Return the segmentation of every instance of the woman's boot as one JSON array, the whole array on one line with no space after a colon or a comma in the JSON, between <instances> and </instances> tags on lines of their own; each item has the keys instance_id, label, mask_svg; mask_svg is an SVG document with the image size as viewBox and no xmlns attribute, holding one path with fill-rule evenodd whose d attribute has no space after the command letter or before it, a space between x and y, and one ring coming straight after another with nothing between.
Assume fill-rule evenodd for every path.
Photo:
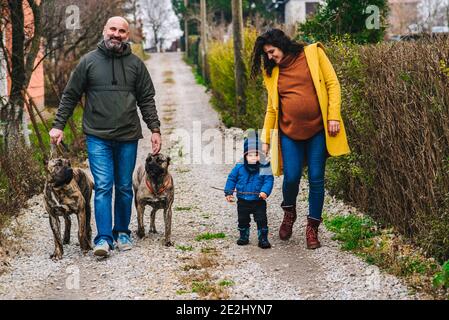
<instances>
[{"instance_id":1,"label":"woman's boot","mask_svg":"<svg viewBox=\"0 0 449 320\"><path fill-rule=\"evenodd\" d=\"M284 206L282 203L281 206L284 211L284 218L280 227L279 231L279 235L281 240L287 240L291 237L292 233L292 229L293 225L296 220L297 216L296 209L296 205Z\"/></svg>"},{"instance_id":2,"label":"woman's boot","mask_svg":"<svg viewBox=\"0 0 449 320\"><path fill-rule=\"evenodd\" d=\"M307 248L310 249L315 249L321 247L321 245L318 239L318 228L322 220L318 220L308 217L307 220L308 221L306 229L306 236Z\"/></svg>"},{"instance_id":3,"label":"woman's boot","mask_svg":"<svg viewBox=\"0 0 449 320\"><path fill-rule=\"evenodd\" d=\"M249 244L250 228L248 227L246 228L238 228L240 233L240 238L237 240L237 244L240 245L245 245Z\"/></svg>"},{"instance_id":4,"label":"woman's boot","mask_svg":"<svg viewBox=\"0 0 449 320\"><path fill-rule=\"evenodd\" d=\"M271 248L271 245L268 240L268 228L266 227L264 228L262 228L258 229L258 241L259 239L258 245L259 247L264 249Z\"/></svg>"}]
</instances>

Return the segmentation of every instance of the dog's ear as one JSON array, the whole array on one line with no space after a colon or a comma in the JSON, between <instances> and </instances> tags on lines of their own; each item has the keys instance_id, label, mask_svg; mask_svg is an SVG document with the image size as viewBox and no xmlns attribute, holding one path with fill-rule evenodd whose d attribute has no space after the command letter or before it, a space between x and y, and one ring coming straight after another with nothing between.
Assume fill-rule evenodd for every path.
<instances>
[{"instance_id":1,"label":"dog's ear","mask_svg":"<svg viewBox=\"0 0 449 320\"><path fill-rule=\"evenodd\" d=\"M167 165L167 166L170 165L171 160L170 156L168 156L166 157Z\"/></svg>"}]
</instances>

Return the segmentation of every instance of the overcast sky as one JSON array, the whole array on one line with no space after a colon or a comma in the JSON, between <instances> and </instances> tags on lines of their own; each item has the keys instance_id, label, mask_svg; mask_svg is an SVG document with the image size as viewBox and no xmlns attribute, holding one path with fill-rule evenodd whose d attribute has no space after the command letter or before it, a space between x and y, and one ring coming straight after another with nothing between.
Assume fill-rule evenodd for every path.
<instances>
[{"instance_id":1,"label":"overcast sky","mask_svg":"<svg viewBox=\"0 0 449 320\"><path fill-rule=\"evenodd\" d=\"M160 24L161 26L159 34L159 37L164 39L163 44L164 49L170 48L172 42L180 38L184 34L180 28L179 19L176 15L173 9L171 0L139 0L143 24L143 29L146 40L145 48L154 47L154 37L153 24Z\"/></svg>"}]
</instances>

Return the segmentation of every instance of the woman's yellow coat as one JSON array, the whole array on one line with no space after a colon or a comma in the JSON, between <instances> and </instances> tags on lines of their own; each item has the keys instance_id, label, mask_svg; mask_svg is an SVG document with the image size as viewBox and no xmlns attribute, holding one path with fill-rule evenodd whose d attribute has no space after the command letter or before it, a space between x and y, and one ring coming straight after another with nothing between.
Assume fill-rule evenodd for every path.
<instances>
[{"instance_id":1,"label":"woman's yellow coat","mask_svg":"<svg viewBox=\"0 0 449 320\"><path fill-rule=\"evenodd\" d=\"M324 123L327 151L330 156L338 156L350 153L350 151L343 122L340 111L341 103L341 93L339 81L332 65L324 51L324 47L320 42L306 46L304 50L306 58L317 94ZM279 105L278 86L279 68L276 66L273 70L271 77L264 73L264 81L268 94L268 101L264 124L261 137L262 142L266 143L271 145L271 164L274 176L281 176L283 171L279 131ZM329 136L327 125L328 120L340 120L340 132L334 137Z\"/></svg>"}]
</instances>

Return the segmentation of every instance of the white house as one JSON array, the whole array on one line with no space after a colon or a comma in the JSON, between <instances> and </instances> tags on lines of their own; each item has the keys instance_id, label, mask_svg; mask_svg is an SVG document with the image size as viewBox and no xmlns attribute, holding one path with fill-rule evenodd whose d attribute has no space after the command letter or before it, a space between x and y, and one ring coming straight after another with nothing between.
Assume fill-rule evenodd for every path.
<instances>
[{"instance_id":1,"label":"white house","mask_svg":"<svg viewBox=\"0 0 449 320\"><path fill-rule=\"evenodd\" d=\"M283 0L285 16L285 24L289 26L304 22L309 16L315 14L317 10L319 5L324 3L326 1L320 0Z\"/></svg>"},{"instance_id":2,"label":"white house","mask_svg":"<svg viewBox=\"0 0 449 320\"><path fill-rule=\"evenodd\" d=\"M299 23L305 22L309 16L313 15L317 12L319 4L324 4L326 0L273 0L267 7L268 10L274 10L282 12L284 18L284 22L287 27L292 27Z\"/></svg>"}]
</instances>

